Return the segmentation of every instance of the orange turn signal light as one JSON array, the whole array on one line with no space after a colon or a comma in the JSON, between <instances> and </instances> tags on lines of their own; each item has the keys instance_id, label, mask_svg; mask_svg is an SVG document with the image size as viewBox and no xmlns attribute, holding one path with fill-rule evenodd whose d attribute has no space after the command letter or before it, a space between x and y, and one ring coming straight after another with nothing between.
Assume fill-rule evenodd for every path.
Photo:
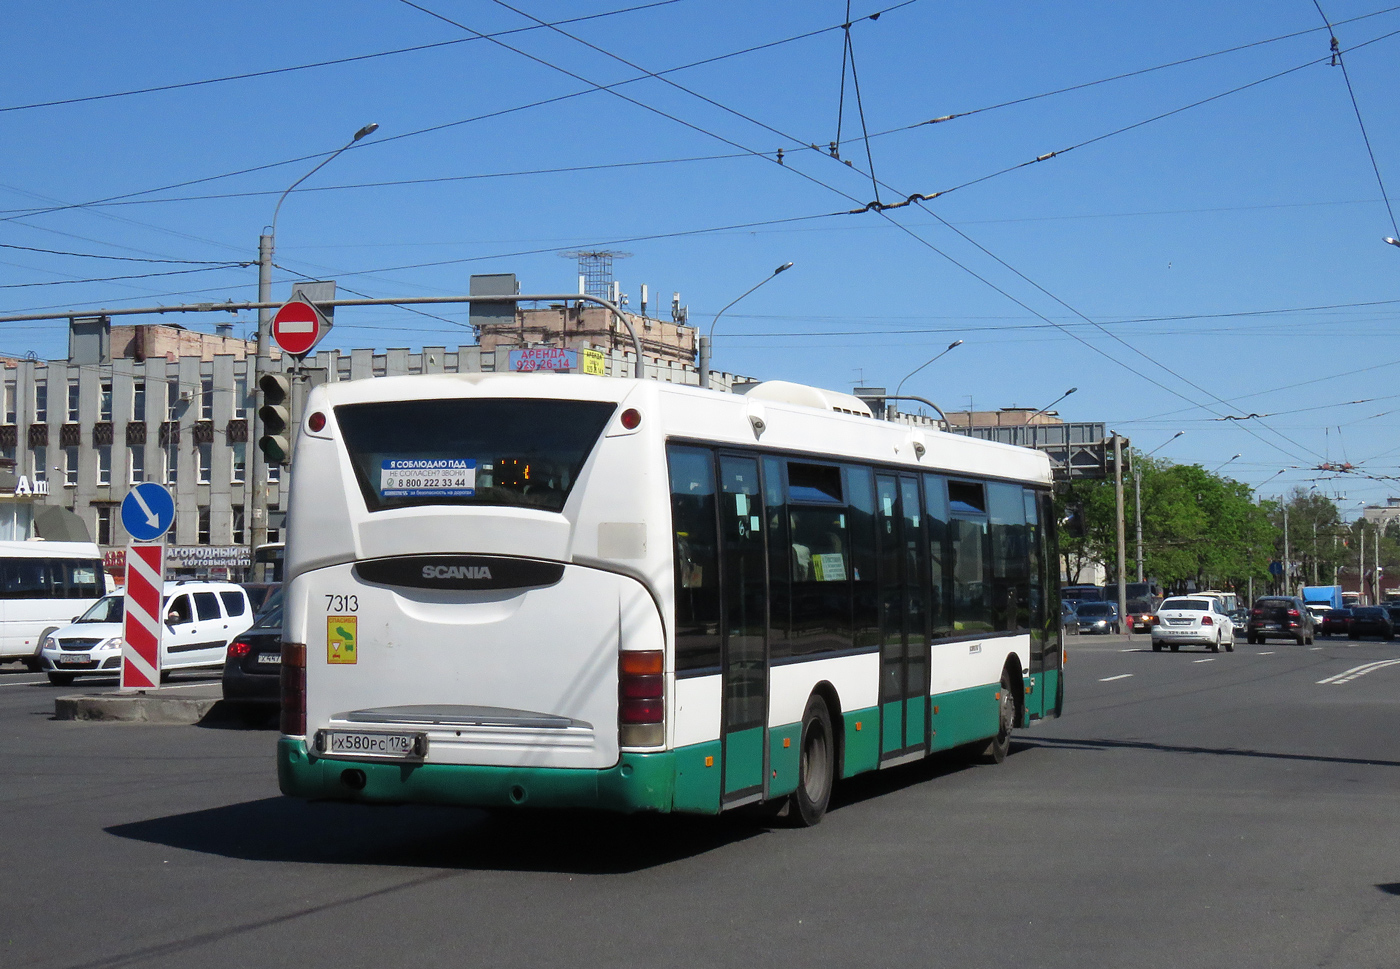
<instances>
[{"instance_id":1,"label":"orange turn signal light","mask_svg":"<svg viewBox=\"0 0 1400 969\"><path fill-rule=\"evenodd\" d=\"M664 661L664 654L662 650L629 650L620 652L620 670L623 675L654 675L663 673Z\"/></svg>"}]
</instances>

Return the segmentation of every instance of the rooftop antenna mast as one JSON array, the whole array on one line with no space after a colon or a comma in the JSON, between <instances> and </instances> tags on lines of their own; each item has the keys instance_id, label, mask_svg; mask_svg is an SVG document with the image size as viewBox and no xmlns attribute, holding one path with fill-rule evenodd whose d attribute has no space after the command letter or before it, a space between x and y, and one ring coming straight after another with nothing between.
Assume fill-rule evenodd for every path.
<instances>
[{"instance_id":1,"label":"rooftop antenna mast","mask_svg":"<svg viewBox=\"0 0 1400 969\"><path fill-rule=\"evenodd\" d=\"M614 280L613 260L629 258L631 253L609 250L580 250L560 253L561 257L576 259L582 294L602 299L612 300Z\"/></svg>"}]
</instances>

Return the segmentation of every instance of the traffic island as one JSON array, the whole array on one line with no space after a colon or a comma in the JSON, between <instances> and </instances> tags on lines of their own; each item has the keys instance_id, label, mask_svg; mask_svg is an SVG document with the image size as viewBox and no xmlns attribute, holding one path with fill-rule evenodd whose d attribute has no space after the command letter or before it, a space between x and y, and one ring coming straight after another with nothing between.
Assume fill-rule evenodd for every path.
<instances>
[{"instance_id":1,"label":"traffic island","mask_svg":"<svg viewBox=\"0 0 1400 969\"><path fill-rule=\"evenodd\" d=\"M55 698L55 719L189 725L203 721L221 700L219 685L215 684L198 692L212 695L192 695L183 691L179 694L151 691L144 693L103 693L68 695Z\"/></svg>"}]
</instances>

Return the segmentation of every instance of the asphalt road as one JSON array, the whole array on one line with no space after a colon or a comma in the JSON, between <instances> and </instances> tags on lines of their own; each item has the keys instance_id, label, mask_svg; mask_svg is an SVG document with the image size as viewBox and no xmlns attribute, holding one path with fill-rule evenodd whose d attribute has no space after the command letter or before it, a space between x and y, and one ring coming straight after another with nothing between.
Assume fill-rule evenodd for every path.
<instances>
[{"instance_id":1,"label":"asphalt road","mask_svg":"<svg viewBox=\"0 0 1400 969\"><path fill-rule=\"evenodd\" d=\"M15 667L0 668L0 798L7 831L0 843L4 909L0 964L6 967L437 967L636 966L1395 967L1400 959L1400 645L1320 640L1315 647L1239 645L1234 653L1153 653L1140 637L1070 637L1065 718L1020 733L1005 764L987 767L949 756L846 783L828 817L814 830L769 829L750 819L622 818L584 814L489 815L471 810L302 803L279 797L273 770L274 732L266 730L52 721L53 688Z\"/></svg>"}]
</instances>

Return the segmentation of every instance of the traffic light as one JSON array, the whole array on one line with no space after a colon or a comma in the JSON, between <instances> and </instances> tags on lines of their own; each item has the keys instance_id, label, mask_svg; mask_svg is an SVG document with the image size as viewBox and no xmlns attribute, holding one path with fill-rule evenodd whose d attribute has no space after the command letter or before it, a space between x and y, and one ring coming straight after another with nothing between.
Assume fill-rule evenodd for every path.
<instances>
[{"instance_id":1,"label":"traffic light","mask_svg":"<svg viewBox=\"0 0 1400 969\"><path fill-rule=\"evenodd\" d=\"M257 442L269 465L283 465L289 462L291 449L290 442L290 381L285 375L269 373L260 378L259 387L264 401L258 412L263 425L263 435Z\"/></svg>"}]
</instances>

